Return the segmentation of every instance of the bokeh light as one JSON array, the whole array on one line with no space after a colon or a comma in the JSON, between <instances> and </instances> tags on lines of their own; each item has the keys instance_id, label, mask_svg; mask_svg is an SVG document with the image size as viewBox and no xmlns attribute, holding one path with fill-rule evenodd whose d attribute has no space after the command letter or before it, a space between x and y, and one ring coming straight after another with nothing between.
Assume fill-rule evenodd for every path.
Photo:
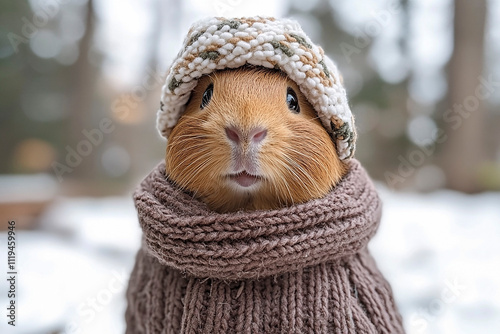
<instances>
[{"instance_id":1,"label":"bokeh light","mask_svg":"<svg viewBox=\"0 0 500 334\"><path fill-rule=\"evenodd\" d=\"M52 58L59 54L63 46L61 39L53 32L50 30L42 29L37 33L30 39L30 46L32 50L38 57L43 58Z\"/></svg>"},{"instance_id":2,"label":"bokeh light","mask_svg":"<svg viewBox=\"0 0 500 334\"><path fill-rule=\"evenodd\" d=\"M103 167L105 171L109 176L114 178L122 176L129 170L131 162L130 156L128 152L122 147L116 145L108 148L103 152L101 160Z\"/></svg>"},{"instance_id":3,"label":"bokeh light","mask_svg":"<svg viewBox=\"0 0 500 334\"><path fill-rule=\"evenodd\" d=\"M35 138L28 138L16 145L14 152L13 164L18 169L25 172L45 172L49 170L52 162L56 159L56 150L51 144L43 140Z\"/></svg>"}]
</instances>

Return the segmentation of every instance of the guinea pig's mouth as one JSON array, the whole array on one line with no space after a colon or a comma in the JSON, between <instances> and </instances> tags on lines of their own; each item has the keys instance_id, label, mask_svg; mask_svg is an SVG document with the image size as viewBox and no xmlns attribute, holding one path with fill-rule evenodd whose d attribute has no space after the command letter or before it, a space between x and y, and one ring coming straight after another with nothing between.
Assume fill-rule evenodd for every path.
<instances>
[{"instance_id":1,"label":"guinea pig's mouth","mask_svg":"<svg viewBox=\"0 0 500 334\"><path fill-rule=\"evenodd\" d=\"M260 181L262 177L255 175L250 174L245 171L244 171L234 174L230 174L229 177L232 181L236 182L239 185L243 187L249 187L255 184Z\"/></svg>"}]
</instances>

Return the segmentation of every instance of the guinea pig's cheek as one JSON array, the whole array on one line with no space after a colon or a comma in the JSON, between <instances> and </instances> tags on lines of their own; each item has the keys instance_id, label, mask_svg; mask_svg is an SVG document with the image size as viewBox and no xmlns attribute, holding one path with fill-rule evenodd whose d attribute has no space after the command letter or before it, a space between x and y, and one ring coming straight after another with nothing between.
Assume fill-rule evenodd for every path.
<instances>
[{"instance_id":1,"label":"guinea pig's cheek","mask_svg":"<svg viewBox=\"0 0 500 334\"><path fill-rule=\"evenodd\" d=\"M259 168L263 176L267 179L272 179L276 177L279 172L279 168L281 165L280 161L283 160L278 156L280 155L279 151L275 152L271 149L263 150L259 155Z\"/></svg>"}]
</instances>

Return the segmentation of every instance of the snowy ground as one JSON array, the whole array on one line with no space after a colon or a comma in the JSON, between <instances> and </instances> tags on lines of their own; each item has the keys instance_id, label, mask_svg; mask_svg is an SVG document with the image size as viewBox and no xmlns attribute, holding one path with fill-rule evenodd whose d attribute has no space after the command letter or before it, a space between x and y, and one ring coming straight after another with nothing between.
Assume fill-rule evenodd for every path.
<instances>
[{"instance_id":1,"label":"snowy ground","mask_svg":"<svg viewBox=\"0 0 500 334\"><path fill-rule=\"evenodd\" d=\"M452 334L473 333L500 333L500 194L484 194L472 196L443 191L427 195L391 193L379 187L385 205L382 225L371 245L371 249L381 269L391 283L405 321L405 326L408 333L448 333Z\"/></svg>"},{"instance_id":2,"label":"snowy ground","mask_svg":"<svg viewBox=\"0 0 500 334\"><path fill-rule=\"evenodd\" d=\"M381 269L391 283L403 316L408 333L500 333L500 194L486 194L469 196L443 191L428 195L393 193L379 186L385 206L382 225L370 247ZM125 308L124 291L140 239L140 234L132 201L127 198L109 198L105 199L59 199L42 217L42 228L38 231L22 232L18 234L19 268L18 325L14 331L6 324L5 315L0 323L0 333L36 334L41 333L124 333L123 315ZM1 233L0 258L4 259L6 234ZM7 305L5 285L1 284L0 305Z\"/></svg>"}]
</instances>

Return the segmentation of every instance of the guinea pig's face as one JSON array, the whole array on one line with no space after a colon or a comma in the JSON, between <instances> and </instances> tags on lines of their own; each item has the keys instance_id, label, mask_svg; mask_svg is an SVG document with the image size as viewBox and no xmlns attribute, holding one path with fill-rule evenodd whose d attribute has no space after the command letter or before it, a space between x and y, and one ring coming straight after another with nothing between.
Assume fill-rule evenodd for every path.
<instances>
[{"instance_id":1,"label":"guinea pig's face","mask_svg":"<svg viewBox=\"0 0 500 334\"><path fill-rule=\"evenodd\" d=\"M166 160L167 176L178 185L191 192L207 204L212 210L223 212L242 210L273 209L322 197L327 194L345 172L344 164L339 160L332 140L321 124L313 108L294 82L280 72L255 68L245 68L236 70L224 70L201 78L193 92L183 115L168 137Z\"/></svg>"}]
</instances>

